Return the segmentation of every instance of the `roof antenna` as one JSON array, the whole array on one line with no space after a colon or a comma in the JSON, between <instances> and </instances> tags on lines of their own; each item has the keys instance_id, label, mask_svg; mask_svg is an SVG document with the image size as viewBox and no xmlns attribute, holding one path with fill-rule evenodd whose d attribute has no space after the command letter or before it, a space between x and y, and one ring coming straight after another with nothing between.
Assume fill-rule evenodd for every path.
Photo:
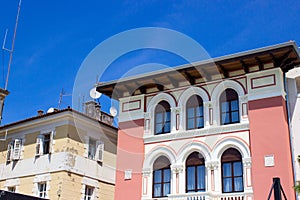
<instances>
[{"instance_id":1,"label":"roof antenna","mask_svg":"<svg viewBox=\"0 0 300 200\"><path fill-rule=\"evenodd\" d=\"M6 43L7 33L8 33L8 29L6 29L6 30L2 47L3 50L8 51L10 56L9 55L9 60L8 65L6 79L4 89L2 88L0 88L0 123L1 125L3 109L4 105L4 100L5 98L9 93L8 89L7 91L9 77L10 73L10 70L12 61L12 57L14 49L15 42L17 30L19 17L20 13L21 5L21 1L23 0L20 0L18 5L18 9L17 14L16 21L14 29L14 33L13 36L11 49L9 49L5 47Z\"/></svg>"},{"instance_id":2,"label":"roof antenna","mask_svg":"<svg viewBox=\"0 0 300 200\"><path fill-rule=\"evenodd\" d=\"M60 110L60 105L61 107L62 100L64 96L71 96L71 94L66 94L63 88L62 87L62 91L61 89L58 105L58 110Z\"/></svg>"}]
</instances>

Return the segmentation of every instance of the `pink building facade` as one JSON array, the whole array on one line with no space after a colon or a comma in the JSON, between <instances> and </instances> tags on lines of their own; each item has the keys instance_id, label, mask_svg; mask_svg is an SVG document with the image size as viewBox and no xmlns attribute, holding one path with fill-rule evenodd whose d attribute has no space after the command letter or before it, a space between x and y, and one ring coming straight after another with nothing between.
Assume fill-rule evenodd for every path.
<instances>
[{"instance_id":1,"label":"pink building facade","mask_svg":"<svg viewBox=\"0 0 300 200\"><path fill-rule=\"evenodd\" d=\"M119 126L115 199L148 200L160 199L167 200L240 200L267 199L274 177L279 177L287 198L291 200L296 199L296 195L293 189L295 182L295 171L293 167L293 154L286 98L285 73L299 64L299 57L298 48L295 43L289 42L277 45L217 58L212 61L205 61L175 68L106 83L98 85L97 90L119 101Z\"/></svg>"}]
</instances>

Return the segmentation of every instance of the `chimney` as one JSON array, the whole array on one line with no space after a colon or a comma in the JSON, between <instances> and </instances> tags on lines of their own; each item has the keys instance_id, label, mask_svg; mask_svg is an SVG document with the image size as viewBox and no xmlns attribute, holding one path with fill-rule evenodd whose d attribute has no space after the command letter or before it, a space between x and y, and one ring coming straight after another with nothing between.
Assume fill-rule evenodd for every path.
<instances>
[{"instance_id":1,"label":"chimney","mask_svg":"<svg viewBox=\"0 0 300 200\"><path fill-rule=\"evenodd\" d=\"M38 110L37 112L37 116L42 116L44 113L44 111L42 110Z\"/></svg>"},{"instance_id":2,"label":"chimney","mask_svg":"<svg viewBox=\"0 0 300 200\"><path fill-rule=\"evenodd\" d=\"M101 106L96 102L92 100L90 101L85 102L85 114L90 117L94 118L98 120L100 120L101 112Z\"/></svg>"}]
</instances>

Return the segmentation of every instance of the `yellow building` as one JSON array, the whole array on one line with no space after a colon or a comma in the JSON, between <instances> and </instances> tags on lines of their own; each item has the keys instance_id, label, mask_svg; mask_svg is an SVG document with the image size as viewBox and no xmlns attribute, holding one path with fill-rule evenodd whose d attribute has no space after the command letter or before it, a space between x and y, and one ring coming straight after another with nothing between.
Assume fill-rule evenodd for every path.
<instances>
[{"instance_id":1,"label":"yellow building","mask_svg":"<svg viewBox=\"0 0 300 200\"><path fill-rule=\"evenodd\" d=\"M70 108L57 111L49 112L45 114L39 111L37 116L0 127L1 138L0 145L0 189L55 200L95 200L99 199L104 200L114 200L115 175L116 155L117 129L112 125L113 117L105 113L101 112L94 102L88 102L91 104L85 108L97 108L95 109L87 109L88 116L82 113L75 111Z\"/></svg>"}]
</instances>

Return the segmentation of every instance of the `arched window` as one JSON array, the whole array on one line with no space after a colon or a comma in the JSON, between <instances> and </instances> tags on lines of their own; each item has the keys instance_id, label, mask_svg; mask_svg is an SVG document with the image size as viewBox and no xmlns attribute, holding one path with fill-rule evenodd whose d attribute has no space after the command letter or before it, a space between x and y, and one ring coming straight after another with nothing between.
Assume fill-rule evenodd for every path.
<instances>
[{"instance_id":1,"label":"arched window","mask_svg":"<svg viewBox=\"0 0 300 200\"><path fill-rule=\"evenodd\" d=\"M168 194L170 194L171 178L170 161L165 156L161 156L154 162L153 167L153 198L158 197L167 197Z\"/></svg>"},{"instance_id":2,"label":"arched window","mask_svg":"<svg viewBox=\"0 0 300 200\"><path fill-rule=\"evenodd\" d=\"M193 152L193 153L189 155L186 161L186 191L187 193L192 192L201 192L205 191L205 162L203 157L200 153L196 152Z\"/></svg>"},{"instance_id":3,"label":"arched window","mask_svg":"<svg viewBox=\"0 0 300 200\"><path fill-rule=\"evenodd\" d=\"M171 122L171 116L170 107L169 103L165 101L162 101L156 106L155 111L155 134L161 134L168 133L170 132Z\"/></svg>"},{"instance_id":4,"label":"arched window","mask_svg":"<svg viewBox=\"0 0 300 200\"><path fill-rule=\"evenodd\" d=\"M243 192L244 191L243 180L243 171L242 158L241 154L237 150L233 148L228 148L223 154L221 159L222 165L222 189L223 193Z\"/></svg>"},{"instance_id":5,"label":"arched window","mask_svg":"<svg viewBox=\"0 0 300 200\"><path fill-rule=\"evenodd\" d=\"M221 125L223 125L235 123L239 123L240 120L239 115L239 106L238 95L236 91L232 89L226 89L222 94L220 98L220 101Z\"/></svg>"},{"instance_id":6,"label":"arched window","mask_svg":"<svg viewBox=\"0 0 300 200\"><path fill-rule=\"evenodd\" d=\"M186 111L187 130L202 128L204 127L204 123L203 106L203 100L197 95L192 95L187 102Z\"/></svg>"}]
</instances>

